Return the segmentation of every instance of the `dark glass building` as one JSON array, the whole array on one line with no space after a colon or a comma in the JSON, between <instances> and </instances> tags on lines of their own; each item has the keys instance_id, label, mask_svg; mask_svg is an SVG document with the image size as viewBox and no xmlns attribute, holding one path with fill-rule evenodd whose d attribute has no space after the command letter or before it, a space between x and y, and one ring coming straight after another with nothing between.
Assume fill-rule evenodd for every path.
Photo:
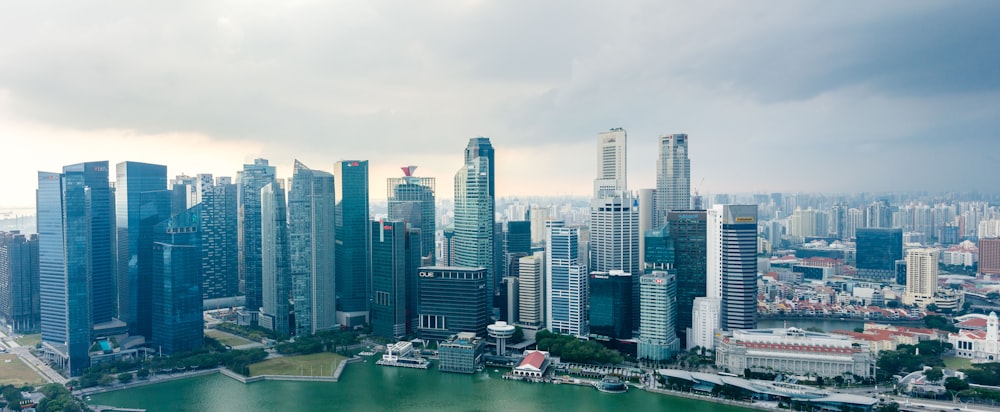
<instances>
[{"instance_id":1,"label":"dark glass building","mask_svg":"<svg viewBox=\"0 0 1000 412\"><path fill-rule=\"evenodd\" d=\"M276 173L275 167L269 165L267 159L255 159L253 164L245 164L237 179L238 191L239 244L240 250L239 270L246 301L245 308L251 315L251 321L255 320L259 310L263 303L262 299L261 210L261 189L266 185L275 181Z\"/></svg>"},{"instance_id":2,"label":"dark glass building","mask_svg":"<svg viewBox=\"0 0 1000 412\"><path fill-rule=\"evenodd\" d=\"M856 258L857 276L864 279L881 282L893 282L896 277L896 261L903 259L903 250L902 245L903 237L901 228L890 229L886 228L857 228L856 233Z\"/></svg>"},{"instance_id":3,"label":"dark glass building","mask_svg":"<svg viewBox=\"0 0 1000 412\"><path fill-rule=\"evenodd\" d=\"M151 341L152 346L166 354L180 353L200 348L204 342L203 329L203 304L200 286L202 281L201 276L202 259L201 246L201 204L174 216L156 225L155 230L157 239L153 246L153 257L151 284L151 322L152 326Z\"/></svg>"},{"instance_id":4,"label":"dark glass building","mask_svg":"<svg viewBox=\"0 0 1000 412\"><path fill-rule=\"evenodd\" d=\"M25 334L38 332L40 325L40 311L38 251L38 240L37 235L26 236L16 231L11 232L0 232L0 321L15 333Z\"/></svg>"},{"instance_id":5,"label":"dark glass building","mask_svg":"<svg viewBox=\"0 0 1000 412\"><path fill-rule=\"evenodd\" d=\"M757 205L715 205L714 210L721 213L721 239L712 239L708 240L721 242L721 276L722 285L721 326L724 330L756 329L757 313Z\"/></svg>"},{"instance_id":6,"label":"dark glass building","mask_svg":"<svg viewBox=\"0 0 1000 412\"><path fill-rule=\"evenodd\" d=\"M115 266L115 197L109 179L109 165L107 161L81 163L63 167L64 180L73 185L64 184L67 194L67 215L71 214L68 206L75 206L76 210L89 212L83 218L89 219L89 227L86 231L89 244L86 248L90 266L91 289L90 294L92 323L95 325L112 321L117 311L116 305L115 280L116 273ZM71 205L68 197L72 189L73 201ZM80 244L72 247L82 247Z\"/></svg>"},{"instance_id":7,"label":"dark glass building","mask_svg":"<svg viewBox=\"0 0 1000 412\"><path fill-rule=\"evenodd\" d=\"M371 312L371 325L374 334L389 339L398 339L407 334L407 284L409 279L416 276L406 272L410 268L414 269L418 266L411 262L414 257L419 261L419 252L414 254L407 250L407 246L419 246L419 244L411 245L407 242L406 222L399 220L371 222L372 238L372 284L373 296Z\"/></svg>"},{"instance_id":8,"label":"dark glass building","mask_svg":"<svg viewBox=\"0 0 1000 412\"><path fill-rule=\"evenodd\" d=\"M695 298L706 296L707 257L706 228L706 211L702 210L672 211L668 213L668 229L674 245L674 264L677 282L676 292L677 298L675 331L681 342L686 342L687 331L692 325L692 312Z\"/></svg>"},{"instance_id":9,"label":"dark glass building","mask_svg":"<svg viewBox=\"0 0 1000 412\"><path fill-rule=\"evenodd\" d=\"M436 261L435 254L436 211L435 206L435 192L436 182L434 178L428 177L417 177L412 175L417 166L402 167L405 176L400 178L388 178L388 217L392 220L404 220L410 227L419 229L421 233L421 254L425 259L425 265L434 265Z\"/></svg>"},{"instance_id":10,"label":"dark glass building","mask_svg":"<svg viewBox=\"0 0 1000 412\"><path fill-rule=\"evenodd\" d=\"M337 307L337 315L341 325L351 327L363 324L368 320L371 296L371 271L370 254L371 240L369 210L369 184L368 161L347 160L338 162L335 166L336 188L336 245L335 252Z\"/></svg>"},{"instance_id":11,"label":"dark glass building","mask_svg":"<svg viewBox=\"0 0 1000 412\"><path fill-rule=\"evenodd\" d=\"M200 188L201 202L201 239L202 259L202 294L204 299L214 299L239 295L238 197L237 186L227 177L220 177L213 185L205 185Z\"/></svg>"},{"instance_id":12,"label":"dark glass building","mask_svg":"<svg viewBox=\"0 0 1000 412\"><path fill-rule=\"evenodd\" d=\"M669 225L665 225L657 229L646 231L643 235L645 238L645 265L643 272L648 274L655 270L667 270L675 267L675 248L674 241L670 234Z\"/></svg>"},{"instance_id":13,"label":"dark glass building","mask_svg":"<svg viewBox=\"0 0 1000 412\"><path fill-rule=\"evenodd\" d=\"M289 258L289 245L285 189L281 179L264 186L261 190L261 209L262 303L259 320L260 326L282 334L290 334L291 328L289 298L292 292L292 282Z\"/></svg>"},{"instance_id":14,"label":"dark glass building","mask_svg":"<svg viewBox=\"0 0 1000 412\"><path fill-rule=\"evenodd\" d=\"M418 272L418 336L423 339L438 341L443 341L460 332L471 332L482 338L486 338L486 328L488 321L488 310L486 289L487 277L487 268L472 268L435 266L433 267L419 267Z\"/></svg>"},{"instance_id":15,"label":"dark glass building","mask_svg":"<svg viewBox=\"0 0 1000 412\"><path fill-rule=\"evenodd\" d=\"M632 320L632 275L625 272L616 270L608 272L591 272L589 280L589 298L590 306L589 311L590 333L599 337L605 337L613 339L631 339L633 327Z\"/></svg>"},{"instance_id":16,"label":"dark glass building","mask_svg":"<svg viewBox=\"0 0 1000 412\"><path fill-rule=\"evenodd\" d=\"M170 216L171 208L171 194L167 190L166 166L136 162L121 162L116 165L116 189L115 193L117 232L117 279L118 313L119 319L127 323L130 333L144 336L150 339L152 330L151 317L151 281L153 258L153 246L156 237L155 226Z\"/></svg>"}]
</instances>

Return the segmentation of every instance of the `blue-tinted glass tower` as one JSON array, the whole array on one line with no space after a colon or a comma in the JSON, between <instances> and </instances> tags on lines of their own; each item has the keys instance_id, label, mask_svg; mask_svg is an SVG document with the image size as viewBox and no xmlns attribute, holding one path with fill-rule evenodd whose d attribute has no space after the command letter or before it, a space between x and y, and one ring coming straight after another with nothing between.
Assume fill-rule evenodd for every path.
<instances>
[{"instance_id":1,"label":"blue-tinted glass tower","mask_svg":"<svg viewBox=\"0 0 1000 412\"><path fill-rule=\"evenodd\" d=\"M496 276L497 270L495 259L496 251L494 231L495 231L495 167L494 150L488 138L478 137L470 140L465 152L465 163L455 176L454 228L453 247L454 258L453 265L464 267L481 267L487 269L487 299L491 306L498 280Z\"/></svg>"},{"instance_id":2,"label":"blue-tinted glass tower","mask_svg":"<svg viewBox=\"0 0 1000 412\"><path fill-rule=\"evenodd\" d=\"M156 240L153 245L153 258L151 282L151 342L153 347L168 354L180 353L200 348L204 340L203 331L203 310L201 286L202 279L201 222L201 205L197 205L180 214L175 215L155 226Z\"/></svg>"},{"instance_id":3,"label":"blue-tinted glass tower","mask_svg":"<svg viewBox=\"0 0 1000 412\"><path fill-rule=\"evenodd\" d=\"M292 290L295 318L295 335L307 335L336 326L335 289L335 227L336 209L334 176L329 173L310 169L301 162L296 161L290 190L288 196L288 220L290 261L292 277Z\"/></svg>"},{"instance_id":4,"label":"blue-tinted glass tower","mask_svg":"<svg viewBox=\"0 0 1000 412\"><path fill-rule=\"evenodd\" d=\"M856 233L856 257L857 277L880 282L892 282L895 278L896 262L903 259L903 234L901 228L857 228Z\"/></svg>"},{"instance_id":5,"label":"blue-tinted glass tower","mask_svg":"<svg viewBox=\"0 0 1000 412\"><path fill-rule=\"evenodd\" d=\"M707 215L705 210L691 210L689 211L672 211L667 213L667 230L669 234L669 238L673 240L673 264L676 274L676 316L675 331L677 335L683 337L680 341L685 341L687 334L687 329L692 327L692 317L695 298L707 296ZM648 259L657 254L646 254Z\"/></svg>"},{"instance_id":6,"label":"blue-tinted glass tower","mask_svg":"<svg viewBox=\"0 0 1000 412\"><path fill-rule=\"evenodd\" d=\"M335 255L338 319L341 325L352 327L367 322L371 292L370 280L371 274L370 251L369 190L368 161L354 160L339 161L335 166L336 185L336 226L335 230L336 242Z\"/></svg>"},{"instance_id":7,"label":"blue-tinted glass tower","mask_svg":"<svg viewBox=\"0 0 1000 412\"><path fill-rule=\"evenodd\" d=\"M373 297L371 311L372 330L375 335L390 339L398 339L407 333L407 320L406 316L407 306L406 294L408 276L407 269L413 265L407 265L407 237L406 223L400 219L391 221L371 221L372 239L372 285Z\"/></svg>"},{"instance_id":8,"label":"blue-tinted glass tower","mask_svg":"<svg viewBox=\"0 0 1000 412\"><path fill-rule=\"evenodd\" d=\"M276 171L275 167L268 165L267 159L255 159L253 164L245 164L243 169L238 175L239 203L238 207L240 260L239 269L244 291L246 298L245 309L252 314L256 314L262 304L262 283L261 272L262 268L261 245L261 199L260 190L266 185L275 181Z\"/></svg>"},{"instance_id":9,"label":"blue-tinted glass tower","mask_svg":"<svg viewBox=\"0 0 1000 412\"><path fill-rule=\"evenodd\" d=\"M261 216L262 298L259 321L260 326L282 334L290 334L289 301L292 286L291 271L289 259L289 246L285 190L281 181L275 181L264 186L261 190Z\"/></svg>"},{"instance_id":10,"label":"blue-tinted glass tower","mask_svg":"<svg viewBox=\"0 0 1000 412\"><path fill-rule=\"evenodd\" d=\"M607 272L591 272L589 282L589 321L590 333L606 338L617 339L631 339L633 330L632 315L633 308L632 295L633 282L631 274L618 270Z\"/></svg>"},{"instance_id":11,"label":"blue-tinted glass tower","mask_svg":"<svg viewBox=\"0 0 1000 412\"><path fill-rule=\"evenodd\" d=\"M40 307L38 261L38 240L37 235L26 236L16 231L10 233L6 232L0 232L0 320L16 333L37 333L40 321Z\"/></svg>"},{"instance_id":12,"label":"blue-tinted glass tower","mask_svg":"<svg viewBox=\"0 0 1000 412\"><path fill-rule=\"evenodd\" d=\"M436 227L435 204L435 192L436 182L434 178L428 177L417 177L412 175L417 166L402 167L405 176L401 178L387 178L388 188L388 211L389 219L402 219L411 227L421 230L421 255L425 257L425 265L435 265L435 237Z\"/></svg>"},{"instance_id":13,"label":"blue-tinted glass tower","mask_svg":"<svg viewBox=\"0 0 1000 412\"><path fill-rule=\"evenodd\" d=\"M213 184L205 184L200 187L201 204L202 268L202 294L204 299L211 299L235 296L239 294L238 194L237 185L233 184L230 177L221 177Z\"/></svg>"}]
</instances>

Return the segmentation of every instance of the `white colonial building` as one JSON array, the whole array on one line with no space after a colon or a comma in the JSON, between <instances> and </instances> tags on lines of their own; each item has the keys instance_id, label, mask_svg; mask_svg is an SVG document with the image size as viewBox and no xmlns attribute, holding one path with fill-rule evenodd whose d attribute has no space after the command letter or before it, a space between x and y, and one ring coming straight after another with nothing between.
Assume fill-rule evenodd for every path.
<instances>
[{"instance_id":1,"label":"white colonial building","mask_svg":"<svg viewBox=\"0 0 1000 412\"><path fill-rule=\"evenodd\" d=\"M991 312L986 319L986 330L961 330L956 334L949 334L948 342L952 344L957 356L972 359L973 362L994 362L1000 359L1000 335L998 335L998 318L996 312ZM983 315L967 315L967 317L980 317ZM968 318L961 323L969 322Z\"/></svg>"},{"instance_id":2,"label":"white colonial building","mask_svg":"<svg viewBox=\"0 0 1000 412\"><path fill-rule=\"evenodd\" d=\"M867 377L872 375L875 364L875 358L865 342L853 342L848 336L805 331L797 328L738 330L723 333L716 342L716 364L719 369L726 368L734 373L741 374L746 369L756 372L782 373L796 375L810 375L825 377L832 377L849 374Z\"/></svg>"}]
</instances>

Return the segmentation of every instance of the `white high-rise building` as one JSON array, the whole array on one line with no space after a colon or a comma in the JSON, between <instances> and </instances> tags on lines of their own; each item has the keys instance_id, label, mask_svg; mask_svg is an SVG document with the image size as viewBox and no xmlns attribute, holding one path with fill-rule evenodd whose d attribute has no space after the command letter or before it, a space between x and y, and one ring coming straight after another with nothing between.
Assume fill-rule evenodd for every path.
<instances>
[{"instance_id":1,"label":"white high-rise building","mask_svg":"<svg viewBox=\"0 0 1000 412\"><path fill-rule=\"evenodd\" d=\"M684 134L673 134L659 137L659 154L657 160L656 195L656 211L654 227L659 227L667 222L667 213L671 210L686 210L690 208L690 160L688 156L688 136Z\"/></svg>"},{"instance_id":2,"label":"white high-rise building","mask_svg":"<svg viewBox=\"0 0 1000 412\"><path fill-rule=\"evenodd\" d=\"M907 277L903 301L904 305L913 305L924 307L934 302L934 297L937 292L938 280L938 266L939 250L931 248L922 248L920 249L910 249L906 251Z\"/></svg>"},{"instance_id":3,"label":"white high-rise building","mask_svg":"<svg viewBox=\"0 0 1000 412\"><path fill-rule=\"evenodd\" d=\"M640 302L641 309L640 336L637 348L637 358L657 361L668 359L679 350L679 340L675 332L677 283L676 275L668 272L660 271L655 271L651 274L640 276L641 297Z\"/></svg>"},{"instance_id":4,"label":"white high-rise building","mask_svg":"<svg viewBox=\"0 0 1000 412\"><path fill-rule=\"evenodd\" d=\"M639 238L639 261L640 269L645 268L645 233L654 229L653 224L655 212L655 189L640 189L638 197L639 229L638 228Z\"/></svg>"},{"instance_id":5,"label":"white high-rise building","mask_svg":"<svg viewBox=\"0 0 1000 412\"><path fill-rule=\"evenodd\" d=\"M721 299L703 297L699 297L694 300L692 312L692 328L688 328L687 337L686 348L701 347L707 349L714 349L714 335L719 328L719 324L721 313Z\"/></svg>"},{"instance_id":6,"label":"white high-rise building","mask_svg":"<svg viewBox=\"0 0 1000 412\"><path fill-rule=\"evenodd\" d=\"M518 324L539 327L544 325L545 299L546 295L544 287L545 269L545 252L537 252L530 256L520 257L519 262L518 285Z\"/></svg>"},{"instance_id":7,"label":"white high-rise building","mask_svg":"<svg viewBox=\"0 0 1000 412\"><path fill-rule=\"evenodd\" d=\"M627 148L626 141L627 137L625 129L615 128L598 135L597 166L597 176L594 182L594 197L599 198L614 195L627 189L626 170Z\"/></svg>"},{"instance_id":8,"label":"white high-rise building","mask_svg":"<svg viewBox=\"0 0 1000 412\"><path fill-rule=\"evenodd\" d=\"M547 274L545 284L547 297L545 319L547 329L553 332L567 334L579 337L586 337L589 333L587 308L588 284L588 269L579 256L579 228L564 227L562 221L549 221L547 225L546 254L545 270Z\"/></svg>"}]
</instances>

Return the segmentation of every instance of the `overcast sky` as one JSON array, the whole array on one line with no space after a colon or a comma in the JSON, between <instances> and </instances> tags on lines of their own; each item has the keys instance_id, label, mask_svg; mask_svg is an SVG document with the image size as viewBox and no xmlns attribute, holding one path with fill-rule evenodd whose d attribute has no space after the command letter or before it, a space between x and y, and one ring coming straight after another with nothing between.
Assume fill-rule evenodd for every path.
<instances>
[{"instance_id":1,"label":"overcast sky","mask_svg":"<svg viewBox=\"0 0 1000 412\"><path fill-rule=\"evenodd\" d=\"M1000 2L994 1L718 1L281 1L9 1L0 2L0 137L2 144L3 206L33 206L37 171L59 171L64 164L95 160L166 163L170 175L206 172L231 176L253 157L267 157L287 176L296 157L314 169L330 170L337 159L370 159L373 200L385 198L385 177L400 175L399 166L418 164L417 175L437 177L439 197L452 198L452 183L469 137L490 136L497 152L497 188L500 195L590 194L595 170L596 133L616 126L628 130L630 189L653 187L657 135L686 132L691 138L692 184L703 192L953 190L996 191L1000 159Z\"/></svg>"}]
</instances>

